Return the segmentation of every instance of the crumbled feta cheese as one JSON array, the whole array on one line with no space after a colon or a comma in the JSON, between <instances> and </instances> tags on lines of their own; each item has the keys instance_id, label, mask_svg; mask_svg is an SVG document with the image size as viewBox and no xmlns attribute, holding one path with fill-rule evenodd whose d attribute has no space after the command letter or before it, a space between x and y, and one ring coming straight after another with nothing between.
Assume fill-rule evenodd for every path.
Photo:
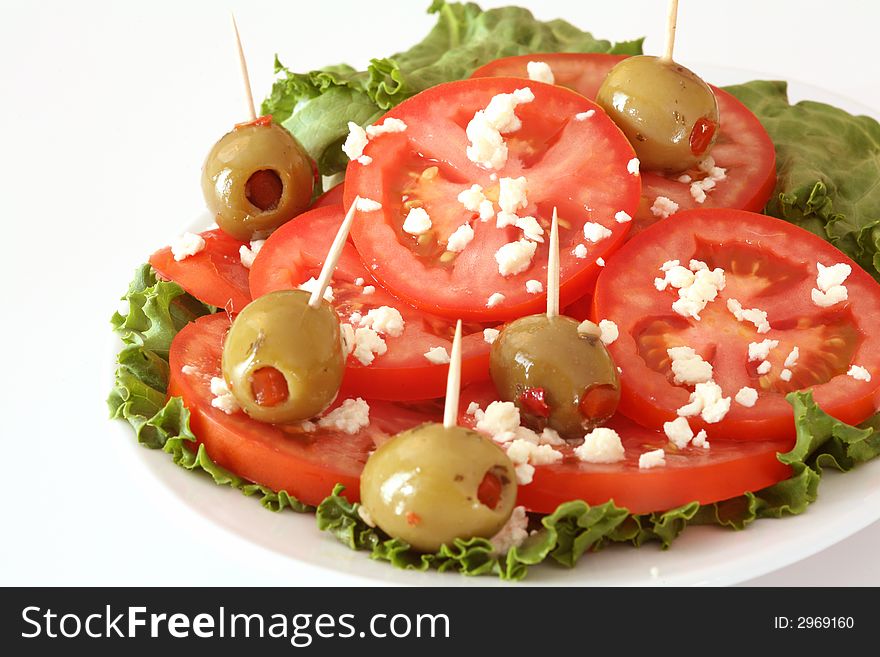
<instances>
[{"instance_id":1,"label":"crumbled feta cheese","mask_svg":"<svg viewBox=\"0 0 880 657\"><path fill-rule=\"evenodd\" d=\"M374 200L368 198L358 197L356 204L356 210L363 212L372 212L380 210L382 208L382 204Z\"/></svg>"},{"instance_id":2,"label":"crumbled feta cheese","mask_svg":"<svg viewBox=\"0 0 880 657\"><path fill-rule=\"evenodd\" d=\"M567 444L565 440L561 437L557 431L549 427L545 427L538 438L539 444L543 444L559 446Z\"/></svg>"},{"instance_id":3,"label":"crumbled feta cheese","mask_svg":"<svg viewBox=\"0 0 880 657\"><path fill-rule=\"evenodd\" d=\"M479 404L476 402L470 402L466 410L466 414L471 416L475 415L479 411L481 411Z\"/></svg>"},{"instance_id":4,"label":"crumbled feta cheese","mask_svg":"<svg viewBox=\"0 0 880 657\"><path fill-rule=\"evenodd\" d=\"M550 67L546 62L538 61L531 61L527 63L527 69L528 79L549 84L555 84L555 78Z\"/></svg>"},{"instance_id":5,"label":"crumbled feta cheese","mask_svg":"<svg viewBox=\"0 0 880 657\"><path fill-rule=\"evenodd\" d=\"M713 376L713 367L690 347L682 346L667 349L667 353L671 359L671 367L674 377L674 382L678 384L693 385L710 381Z\"/></svg>"},{"instance_id":6,"label":"crumbled feta cheese","mask_svg":"<svg viewBox=\"0 0 880 657\"><path fill-rule=\"evenodd\" d=\"M357 512L359 516L364 522L368 526L373 528L377 527L372 517L367 510L361 503L357 507Z\"/></svg>"},{"instance_id":7,"label":"crumbled feta cheese","mask_svg":"<svg viewBox=\"0 0 880 657\"><path fill-rule=\"evenodd\" d=\"M341 405L318 420L318 425L323 428L338 430L351 435L358 433L361 429L369 425L369 405L361 398L344 400Z\"/></svg>"},{"instance_id":8,"label":"crumbled feta cheese","mask_svg":"<svg viewBox=\"0 0 880 657\"><path fill-rule=\"evenodd\" d=\"M700 447L706 449L710 449L710 444L707 438L707 434L705 430L700 430L697 434L693 439L691 443L694 447Z\"/></svg>"},{"instance_id":9,"label":"crumbled feta cheese","mask_svg":"<svg viewBox=\"0 0 880 657\"><path fill-rule=\"evenodd\" d=\"M599 322L600 335L600 339L605 345L609 345L615 342L619 336L619 330L617 325L611 320L604 319Z\"/></svg>"},{"instance_id":10,"label":"crumbled feta cheese","mask_svg":"<svg viewBox=\"0 0 880 657\"><path fill-rule=\"evenodd\" d=\"M688 184L692 182L692 180L691 176L687 174L683 174L677 178L677 181L684 184Z\"/></svg>"},{"instance_id":11,"label":"crumbled feta cheese","mask_svg":"<svg viewBox=\"0 0 880 657\"><path fill-rule=\"evenodd\" d=\"M474 212L481 212L482 204L487 201L482 188L479 184L473 184L471 187L462 191L458 194L457 199L467 210ZM491 209L491 200L489 203ZM491 215L494 216L494 210Z\"/></svg>"},{"instance_id":12,"label":"crumbled feta cheese","mask_svg":"<svg viewBox=\"0 0 880 657\"><path fill-rule=\"evenodd\" d=\"M318 281L313 276L310 279L298 286L298 289L303 290L310 293L310 294L315 292L318 286ZM324 291L323 298L327 301L331 303L334 301L334 292L331 286L329 284Z\"/></svg>"},{"instance_id":13,"label":"crumbled feta cheese","mask_svg":"<svg viewBox=\"0 0 880 657\"><path fill-rule=\"evenodd\" d=\"M361 155L360 157L356 158L356 160L355 161L364 166L366 166L372 163L373 159L372 157L365 155Z\"/></svg>"},{"instance_id":14,"label":"crumbled feta cheese","mask_svg":"<svg viewBox=\"0 0 880 657\"><path fill-rule=\"evenodd\" d=\"M612 235L612 231L598 223L594 222L585 222L583 228L583 232L586 240L592 243L596 243L611 236Z\"/></svg>"},{"instance_id":15,"label":"crumbled feta cheese","mask_svg":"<svg viewBox=\"0 0 880 657\"><path fill-rule=\"evenodd\" d=\"M186 232L175 240L171 245L171 250L174 260L178 262L183 260L200 252L205 248L206 244L205 240L201 235L190 232Z\"/></svg>"},{"instance_id":16,"label":"crumbled feta cheese","mask_svg":"<svg viewBox=\"0 0 880 657\"><path fill-rule=\"evenodd\" d=\"M536 243L523 239L514 242L508 243L499 248L495 255L495 259L498 265L498 271L503 276L509 276L518 274L527 270L531 264L533 258L537 247Z\"/></svg>"},{"instance_id":17,"label":"crumbled feta cheese","mask_svg":"<svg viewBox=\"0 0 880 657\"><path fill-rule=\"evenodd\" d=\"M457 253L463 251L470 243L474 238L475 232L469 224L463 224L456 229L449 237L447 241L446 249L451 252Z\"/></svg>"},{"instance_id":18,"label":"crumbled feta cheese","mask_svg":"<svg viewBox=\"0 0 880 657\"><path fill-rule=\"evenodd\" d=\"M772 369L772 365L770 361L764 360L757 366L756 370L757 374L762 375L766 375Z\"/></svg>"},{"instance_id":19,"label":"crumbled feta cheese","mask_svg":"<svg viewBox=\"0 0 880 657\"><path fill-rule=\"evenodd\" d=\"M362 293L364 295L370 295L374 293L375 293L376 288L372 285L368 285L363 288Z\"/></svg>"},{"instance_id":20,"label":"crumbled feta cheese","mask_svg":"<svg viewBox=\"0 0 880 657\"><path fill-rule=\"evenodd\" d=\"M664 219L678 211L679 205L667 197L662 196L658 196L655 200L650 209L651 213L656 217Z\"/></svg>"},{"instance_id":21,"label":"crumbled feta cheese","mask_svg":"<svg viewBox=\"0 0 880 657\"><path fill-rule=\"evenodd\" d=\"M596 339L597 338L601 339L602 333L602 329L596 324L589 320L584 320L578 325L577 330L578 335Z\"/></svg>"},{"instance_id":22,"label":"crumbled feta cheese","mask_svg":"<svg viewBox=\"0 0 880 657\"><path fill-rule=\"evenodd\" d=\"M678 409L677 414L682 417L690 417L698 415L706 422L712 424L719 422L724 418L730 409L731 397L724 397L720 386L712 381L695 384L694 392L690 394L689 403Z\"/></svg>"},{"instance_id":23,"label":"crumbled feta cheese","mask_svg":"<svg viewBox=\"0 0 880 657\"><path fill-rule=\"evenodd\" d=\"M632 217L625 211L622 210L615 213L615 220L619 223L626 223L632 221Z\"/></svg>"},{"instance_id":24,"label":"crumbled feta cheese","mask_svg":"<svg viewBox=\"0 0 880 657\"><path fill-rule=\"evenodd\" d=\"M701 180L693 181L690 185L690 193L693 199L698 203L702 204L707 198L706 192L714 188L716 185L715 179L708 177Z\"/></svg>"},{"instance_id":25,"label":"crumbled feta cheese","mask_svg":"<svg viewBox=\"0 0 880 657\"><path fill-rule=\"evenodd\" d=\"M538 445L530 441L517 438L509 443L506 448L507 454L513 464L516 465L527 463L534 465L546 465L556 463L563 459L563 454L549 445Z\"/></svg>"},{"instance_id":26,"label":"crumbled feta cheese","mask_svg":"<svg viewBox=\"0 0 880 657\"><path fill-rule=\"evenodd\" d=\"M694 436L694 433L685 417L678 417L670 422L664 422L663 429L665 434L673 444L680 449L685 448Z\"/></svg>"},{"instance_id":27,"label":"crumbled feta cheese","mask_svg":"<svg viewBox=\"0 0 880 657\"><path fill-rule=\"evenodd\" d=\"M355 347L355 334L354 327L349 323L341 323L340 328L342 343L345 354L350 355L353 351Z\"/></svg>"},{"instance_id":28,"label":"crumbled feta cheese","mask_svg":"<svg viewBox=\"0 0 880 657\"><path fill-rule=\"evenodd\" d=\"M504 295L498 292L494 293L488 298L486 306L490 308L494 307L502 303L505 299Z\"/></svg>"},{"instance_id":29,"label":"crumbled feta cheese","mask_svg":"<svg viewBox=\"0 0 880 657\"><path fill-rule=\"evenodd\" d=\"M365 131L367 136L371 139L375 138L384 134L404 132L407 128L407 126L405 122L399 119L388 117L380 124L367 126Z\"/></svg>"},{"instance_id":30,"label":"crumbled feta cheese","mask_svg":"<svg viewBox=\"0 0 880 657\"><path fill-rule=\"evenodd\" d=\"M371 328L378 333L388 335L392 337L400 337L403 333L405 324L401 314L397 309L389 306L380 306L380 307L369 310L367 314L361 318L359 325Z\"/></svg>"},{"instance_id":31,"label":"crumbled feta cheese","mask_svg":"<svg viewBox=\"0 0 880 657\"><path fill-rule=\"evenodd\" d=\"M788 382L792 379L792 374L791 370L786 368L787 369L783 369L780 373L780 379L783 381Z\"/></svg>"},{"instance_id":32,"label":"crumbled feta cheese","mask_svg":"<svg viewBox=\"0 0 880 657\"><path fill-rule=\"evenodd\" d=\"M482 222L486 222L491 219L495 216L495 212L494 207L492 201L487 199L480 202L479 207L479 217Z\"/></svg>"},{"instance_id":33,"label":"crumbled feta cheese","mask_svg":"<svg viewBox=\"0 0 880 657\"><path fill-rule=\"evenodd\" d=\"M533 294L539 294L543 292L543 284L537 280L531 279L526 282L525 286L528 293Z\"/></svg>"},{"instance_id":34,"label":"crumbled feta cheese","mask_svg":"<svg viewBox=\"0 0 880 657\"><path fill-rule=\"evenodd\" d=\"M360 320L362 317L361 313L357 312L355 312L350 315L350 321L353 326L359 324Z\"/></svg>"},{"instance_id":35,"label":"crumbled feta cheese","mask_svg":"<svg viewBox=\"0 0 880 657\"><path fill-rule=\"evenodd\" d=\"M518 105L533 102L535 97L529 87L517 89L512 94L498 94L491 99L485 110L488 121L503 134L511 133L520 129L522 123L515 114L515 110Z\"/></svg>"},{"instance_id":36,"label":"crumbled feta cheese","mask_svg":"<svg viewBox=\"0 0 880 657\"><path fill-rule=\"evenodd\" d=\"M588 250L585 244L577 244L574 249L573 252L576 258L581 259L585 259L588 254Z\"/></svg>"},{"instance_id":37,"label":"crumbled feta cheese","mask_svg":"<svg viewBox=\"0 0 880 657\"><path fill-rule=\"evenodd\" d=\"M210 389L211 393L214 397L211 401L211 405L227 414L232 414L240 410L240 406L223 377L212 377L210 384Z\"/></svg>"},{"instance_id":38,"label":"crumbled feta cheese","mask_svg":"<svg viewBox=\"0 0 880 657\"><path fill-rule=\"evenodd\" d=\"M784 367L789 368L796 366L799 358L799 348L796 346L792 348L792 349L784 361Z\"/></svg>"},{"instance_id":39,"label":"crumbled feta cheese","mask_svg":"<svg viewBox=\"0 0 880 657\"><path fill-rule=\"evenodd\" d=\"M503 228L509 226L514 226L516 222L519 217L516 214L502 211L499 211L496 216L496 228Z\"/></svg>"},{"instance_id":40,"label":"crumbled feta cheese","mask_svg":"<svg viewBox=\"0 0 880 657\"><path fill-rule=\"evenodd\" d=\"M744 309L738 300L732 298L727 300L727 308L735 317L739 322L746 321L752 323L756 328L758 333L761 334L769 332L771 328L767 318L767 312L756 308L748 309Z\"/></svg>"},{"instance_id":41,"label":"crumbled feta cheese","mask_svg":"<svg viewBox=\"0 0 880 657\"><path fill-rule=\"evenodd\" d=\"M679 260L668 260L661 265L660 270L663 272L667 272L673 268L677 267L681 264Z\"/></svg>"},{"instance_id":42,"label":"crumbled feta cheese","mask_svg":"<svg viewBox=\"0 0 880 657\"><path fill-rule=\"evenodd\" d=\"M638 158L633 158L627 162L627 170L629 174L635 175L639 175L640 166L640 162Z\"/></svg>"},{"instance_id":43,"label":"crumbled feta cheese","mask_svg":"<svg viewBox=\"0 0 880 657\"><path fill-rule=\"evenodd\" d=\"M363 151L368 142L368 137L366 131L356 123L349 121L348 123L349 133L342 147L343 152L352 160L356 160L363 155Z\"/></svg>"},{"instance_id":44,"label":"crumbled feta cheese","mask_svg":"<svg viewBox=\"0 0 880 657\"><path fill-rule=\"evenodd\" d=\"M515 226L523 231L523 236L527 239L537 242L542 243L544 242L544 230L534 216L527 216L525 217L518 217L515 222Z\"/></svg>"},{"instance_id":45,"label":"crumbled feta cheese","mask_svg":"<svg viewBox=\"0 0 880 657\"><path fill-rule=\"evenodd\" d=\"M707 268L696 270L692 283L679 289L679 298L672 305L672 310L683 316L700 320L700 312L711 302L715 300L719 292L724 289L726 282L724 270L717 268L711 271Z\"/></svg>"},{"instance_id":46,"label":"crumbled feta cheese","mask_svg":"<svg viewBox=\"0 0 880 657\"><path fill-rule=\"evenodd\" d=\"M844 263L838 263L828 267L821 264L817 263L818 274L816 280L818 289L823 292L827 292L834 287L842 285L852 272L851 266Z\"/></svg>"},{"instance_id":47,"label":"crumbled feta cheese","mask_svg":"<svg viewBox=\"0 0 880 657\"><path fill-rule=\"evenodd\" d=\"M528 185L527 180L523 175L517 178L501 177L499 183L499 191L498 204L502 211L508 213L515 213L520 209L526 208L528 204L527 194L528 192Z\"/></svg>"},{"instance_id":48,"label":"crumbled feta cheese","mask_svg":"<svg viewBox=\"0 0 880 657\"><path fill-rule=\"evenodd\" d=\"M384 340L377 332L370 328L359 328L355 330L354 341L355 346L353 353L356 359L363 365L368 366L374 361L376 355L384 355L387 351L387 345Z\"/></svg>"},{"instance_id":49,"label":"crumbled feta cheese","mask_svg":"<svg viewBox=\"0 0 880 657\"><path fill-rule=\"evenodd\" d=\"M827 292L823 292L815 288L811 289L811 299L814 304L819 307L824 308L830 307L848 299L848 289L844 286L838 285L830 288Z\"/></svg>"},{"instance_id":50,"label":"crumbled feta cheese","mask_svg":"<svg viewBox=\"0 0 880 657\"><path fill-rule=\"evenodd\" d=\"M689 287L694 283L696 276L692 271L680 265L675 265L663 270L665 273L664 278L655 278L654 285L659 291L663 291L669 286L678 289Z\"/></svg>"},{"instance_id":51,"label":"crumbled feta cheese","mask_svg":"<svg viewBox=\"0 0 880 657\"><path fill-rule=\"evenodd\" d=\"M359 287L363 287L365 284L365 279L362 277L357 277L354 281L354 285Z\"/></svg>"},{"instance_id":52,"label":"crumbled feta cheese","mask_svg":"<svg viewBox=\"0 0 880 657\"><path fill-rule=\"evenodd\" d=\"M404 232L416 236L421 235L430 230L432 226L432 222L426 210L421 207L412 207L408 213L405 219L402 227Z\"/></svg>"},{"instance_id":53,"label":"crumbled feta cheese","mask_svg":"<svg viewBox=\"0 0 880 657\"><path fill-rule=\"evenodd\" d=\"M521 546L528 536L528 517L524 506L517 506L513 510L510 516L502 528L490 540L493 549L493 553L498 556L506 555L509 551L512 548Z\"/></svg>"},{"instance_id":54,"label":"crumbled feta cheese","mask_svg":"<svg viewBox=\"0 0 880 657\"><path fill-rule=\"evenodd\" d=\"M640 455L639 460L639 469L649 469L657 467L665 466L665 453L663 449L658 449L656 450L649 451Z\"/></svg>"},{"instance_id":55,"label":"crumbled feta cheese","mask_svg":"<svg viewBox=\"0 0 880 657\"><path fill-rule=\"evenodd\" d=\"M757 401L758 397L758 392L754 388L748 387L743 387L735 394L734 400L739 404L745 407L753 407Z\"/></svg>"},{"instance_id":56,"label":"crumbled feta cheese","mask_svg":"<svg viewBox=\"0 0 880 657\"><path fill-rule=\"evenodd\" d=\"M515 465L514 469L518 485L524 486L532 483L535 470L534 466L526 463L526 464Z\"/></svg>"},{"instance_id":57,"label":"crumbled feta cheese","mask_svg":"<svg viewBox=\"0 0 880 657\"><path fill-rule=\"evenodd\" d=\"M498 329L488 328L483 330L484 341L489 344L493 344L500 334L500 332Z\"/></svg>"},{"instance_id":58,"label":"crumbled feta cheese","mask_svg":"<svg viewBox=\"0 0 880 657\"><path fill-rule=\"evenodd\" d=\"M448 364L450 361L450 355L445 347L437 346L429 349L428 352L424 353L424 357L430 362L437 365L444 364Z\"/></svg>"},{"instance_id":59,"label":"crumbled feta cheese","mask_svg":"<svg viewBox=\"0 0 880 657\"><path fill-rule=\"evenodd\" d=\"M595 115L595 109L591 109L584 112L577 113L575 116L575 121L583 121L590 118Z\"/></svg>"},{"instance_id":60,"label":"crumbled feta cheese","mask_svg":"<svg viewBox=\"0 0 880 657\"><path fill-rule=\"evenodd\" d=\"M240 247L239 252L241 263L245 268L251 268L256 257L264 245L266 240L255 240L250 242L250 246L243 245Z\"/></svg>"},{"instance_id":61,"label":"crumbled feta cheese","mask_svg":"<svg viewBox=\"0 0 880 657\"><path fill-rule=\"evenodd\" d=\"M870 382L871 380L871 374L865 367L857 365L853 365L848 369L847 375L857 380L861 381Z\"/></svg>"},{"instance_id":62,"label":"crumbled feta cheese","mask_svg":"<svg viewBox=\"0 0 880 657\"><path fill-rule=\"evenodd\" d=\"M466 127L466 132L469 142L466 152L469 159L485 168L500 169L507 163L508 148L501 134L517 131L522 125L514 111L519 104L533 102L534 96L529 88L515 90L512 94L499 94L493 97L485 109L477 111Z\"/></svg>"},{"instance_id":63,"label":"crumbled feta cheese","mask_svg":"<svg viewBox=\"0 0 880 657\"><path fill-rule=\"evenodd\" d=\"M605 427L597 427L585 436L583 444L574 449L574 454L579 460L590 463L613 463L623 460L625 456L625 451L619 435L615 430Z\"/></svg>"},{"instance_id":64,"label":"crumbled feta cheese","mask_svg":"<svg viewBox=\"0 0 880 657\"><path fill-rule=\"evenodd\" d=\"M689 267L691 271L696 272L702 270L708 270L708 265L704 262L698 260L692 259L689 262Z\"/></svg>"},{"instance_id":65,"label":"crumbled feta cheese","mask_svg":"<svg viewBox=\"0 0 880 657\"><path fill-rule=\"evenodd\" d=\"M316 431L318 427L317 424L309 420L305 420L293 425L301 431L305 433L312 433Z\"/></svg>"},{"instance_id":66,"label":"crumbled feta cheese","mask_svg":"<svg viewBox=\"0 0 880 657\"><path fill-rule=\"evenodd\" d=\"M778 347L779 343L777 340L765 339L759 343L749 343L748 348L748 361L751 362L758 360L765 360L768 358L770 351Z\"/></svg>"},{"instance_id":67,"label":"crumbled feta cheese","mask_svg":"<svg viewBox=\"0 0 880 657\"><path fill-rule=\"evenodd\" d=\"M598 259L597 257L596 264L600 267L605 267L606 263L603 257L599 257Z\"/></svg>"},{"instance_id":68,"label":"crumbled feta cheese","mask_svg":"<svg viewBox=\"0 0 880 657\"><path fill-rule=\"evenodd\" d=\"M493 401L487 406L486 410L477 414L476 430L487 434L493 437L497 435L515 431L520 424L520 413L518 408L513 402Z\"/></svg>"}]
</instances>

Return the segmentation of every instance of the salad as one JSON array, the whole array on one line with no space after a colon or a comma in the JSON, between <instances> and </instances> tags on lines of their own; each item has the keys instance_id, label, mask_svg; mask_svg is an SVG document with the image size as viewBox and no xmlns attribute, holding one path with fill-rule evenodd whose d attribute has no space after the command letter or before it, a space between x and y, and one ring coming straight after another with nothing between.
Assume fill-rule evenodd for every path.
<instances>
[{"instance_id":1,"label":"salad","mask_svg":"<svg viewBox=\"0 0 880 657\"><path fill-rule=\"evenodd\" d=\"M869 325L880 313L880 157L880 124L816 102L788 103L785 83L761 81L717 89L671 58L642 55L641 40L611 44L560 20L542 22L517 6L491 10L438 0L429 7L438 22L422 43L360 71L342 64L302 74L276 63L277 79L257 118L236 126L210 150L202 174L202 191L218 226L177 238L140 267L111 323L123 342L109 403L113 417L129 421L141 445L166 451L178 465L255 496L269 509L315 513L319 529L394 566L521 579L532 565L550 560L565 567L612 542L669 544L691 523L742 529L757 519L802 513L816 498L824 468L846 471L880 454L880 348Z\"/></svg>"}]
</instances>

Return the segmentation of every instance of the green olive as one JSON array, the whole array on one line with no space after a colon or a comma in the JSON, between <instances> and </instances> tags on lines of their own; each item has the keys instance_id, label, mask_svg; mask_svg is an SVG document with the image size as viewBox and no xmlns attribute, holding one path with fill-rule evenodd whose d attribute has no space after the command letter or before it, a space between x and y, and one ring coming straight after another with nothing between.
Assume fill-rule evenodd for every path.
<instances>
[{"instance_id":1,"label":"green olive","mask_svg":"<svg viewBox=\"0 0 880 657\"><path fill-rule=\"evenodd\" d=\"M314 181L311 160L303 147L285 128L275 123L259 121L238 126L219 140L210 151L203 167L201 184L204 197L220 228L230 235L241 240L249 240L261 234L265 235L306 209L310 203Z\"/></svg>"},{"instance_id":2,"label":"green olive","mask_svg":"<svg viewBox=\"0 0 880 657\"><path fill-rule=\"evenodd\" d=\"M690 70L672 61L650 56L635 56L623 60L610 71L599 90L596 100L622 130L633 146L643 167L647 169L668 172L679 172L693 167L708 154L716 138L719 121L719 112L716 98L710 86Z\"/></svg>"},{"instance_id":3,"label":"green olive","mask_svg":"<svg viewBox=\"0 0 880 657\"><path fill-rule=\"evenodd\" d=\"M590 323L591 331L579 331L579 323L570 317L558 316L551 319L542 314L524 317L507 325L493 344L490 354L490 374L502 399L516 403L525 422L539 430L548 426L568 438L580 438L588 430L602 423L614 414L620 398L620 388L617 368L599 336L598 328Z\"/></svg>"},{"instance_id":4,"label":"green olive","mask_svg":"<svg viewBox=\"0 0 880 657\"><path fill-rule=\"evenodd\" d=\"M361 476L360 490L362 504L379 527L389 535L404 540L415 549L426 552L436 551L443 544L451 545L454 539L476 537L491 538L501 529L511 515L515 502L517 488L514 467L504 451L488 439L475 431L460 427L447 428L440 424L428 423L401 433L379 447L369 458ZM479 491L486 478L493 479L499 493L490 499Z\"/></svg>"},{"instance_id":5,"label":"green olive","mask_svg":"<svg viewBox=\"0 0 880 657\"><path fill-rule=\"evenodd\" d=\"M339 319L333 308L324 300L318 308L308 306L310 294L301 290L282 290L265 295L248 304L234 320L226 338L222 354L222 371L228 386L243 410L254 419L272 423L287 423L301 421L317 416L332 403L338 392L344 370L344 359Z\"/></svg>"}]
</instances>

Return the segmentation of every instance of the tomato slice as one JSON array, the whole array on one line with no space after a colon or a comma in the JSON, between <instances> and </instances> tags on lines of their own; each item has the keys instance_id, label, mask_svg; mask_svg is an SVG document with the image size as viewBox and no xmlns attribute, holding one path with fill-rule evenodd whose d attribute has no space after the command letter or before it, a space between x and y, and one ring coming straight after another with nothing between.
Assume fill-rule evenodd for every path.
<instances>
[{"instance_id":1,"label":"tomato slice","mask_svg":"<svg viewBox=\"0 0 880 657\"><path fill-rule=\"evenodd\" d=\"M240 412L229 415L211 405L210 381L212 377L221 376L221 350L230 324L225 312L203 317L188 325L176 337L171 345L169 395L182 397L191 414L191 427L200 444L204 444L208 454L216 463L242 477L275 490L284 490L307 504L316 505L329 495L336 483L345 484L348 498L357 499L359 495L359 476L369 453L390 436L428 421L437 421L443 414L439 404L406 405L370 400L370 425L353 435L320 427L313 432L259 422ZM181 369L189 365L186 375Z\"/></svg>"},{"instance_id":2,"label":"tomato slice","mask_svg":"<svg viewBox=\"0 0 880 657\"><path fill-rule=\"evenodd\" d=\"M749 442L713 441L709 449L690 446L683 449L676 448L663 433L642 427L619 413L605 425L618 432L625 449L625 460L607 465L586 463L575 457L573 445L555 447L564 454L564 459L556 464L536 466L532 483L518 487L517 502L533 512L551 513L563 502L578 499L593 505L602 504L610 500L636 514L663 511L696 501L705 504L731 499L749 491L756 491L791 477L791 468L776 459L777 453L788 451L793 445L793 439L781 439ZM461 409L474 401L484 408L498 397L492 384L478 384L463 390ZM666 466L647 469L639 469L639 457L643 452L665 448ZM459 420L463 425L473 426L473 416L464 416Z\"/></svg>"},{"instance_id":3,"label":"tomato slice","mask_svg":"<svg viewBox=\"0 0 880 657\"><path fill-rule=\"evenodd\" d=\"M713 86L720 112L720 128L716 142L710 153L718 166L726 169L726 178L717 182L715 188L708 192L702 204L696 202L690 191L690 184L678 180L681 174L667 175L642 170L642 196L632 234L659 220L649 210L658 196L663 196L677 203L681 210L703 207L734 208L760 212L766 204L775 186L776 177L774 145L758 120L746 107L730 94ZM557 84L574 90L590 99L594 99L609 70L627 56L602 54L554 53L549 54L514 56L493 61L474 72L472 77L527 77L527 62L532 61L546 62L553 72ZM689 171L688 175L695 180L705 178L705 172Z\"/></svg>"},{"instance_id":4,"label":"tomato slice","mask_svg":"<svg viewBox=\"0 0 880 657\"><path fill-rule=\"evenodd\" d=\"M402 120L408 129L371 140L364 151L373 161L366 166L354 161L347 168L344 196L348 206L356 195L382 202L381 211L360 213L352 229L352 240L375 277L395 295L424 310L448 317L479 320L505 320L540 311L546 303L544 294L527 291L527 280L546 281L547 242L541 243L524 271L502 277L495 256L501 246L521 239L523 232L514 226L497 227L494 218L484 222L457 200L459 193L480 184L487 199L498 202L499 178L527 177L527 206L517 211L520 217L534 216L546 231L555 206L560 217L561 297L563 305L589 291L597 274L596 258L608 255L622 243L631 223L614 220L620 210L632 217L638 204L640 179L626 170L635 153L618 128L600 111L591 121L578 121L575 115L598 107L594 103L566 89L534 82L499 78L453 82L433 87L400 104L385 116ZM515 109L523 127L505 135L509 153L506 163L498 172L485 169L468 159L466 125L497 95L525 87L530 88L536 99ZM433 222L429 232L417 238L402 231L404 220L412 207L422 207ZM475 231L473 241L457 254L446 249L449 236L465 223ZM594 222L610 230L610 235L594 243L585 242L584 223ZM573 249L583 243L589 252L577 258ZM504 297L489 307L489 299L497 293Z\"/></svg>"},{"instance_id":5,"label":"tomato slice","mask_svg":"<svg viewBox=\"0 0 880 657\"><path fill-rule=\"evenodd\" d=\"M674 384L667 349L676 346L690 346L713 366L715 382L721 386L724 395L733 397L743 386L759 391L758 401L751 409L734 402L723 420L709 425L690 417L693 429L706 428L710 439L756 440L794 435L793 414L784 394L799 389L812 389L815 400L824 411L852 425L874 414L880 400L880 343L871 337L880 311L880 285L842 253L814 234L782 220L738 210L704 209L680 212L674 220L652 227L635 237L613 258L598 279L594 301L594 317L615 321L621 335L609 348L622 373L620 411L647 427L656 428L676 417L676 410L689 402L689 388ZM692 259L704 261L710 269L719 267L726 272L726 286L700 314L700 321L673 312L671 303L679 297L672 288L658 292L653 283L665 261L680 260L685 266ZM849 299L823 310L811 301L811 290L816 287L817 264L849 263L853 271L845 281ZM738 321L727 307L728 299L738 299L743 308L765 310L772 330L760 335L752 322ZM779 341L766 359L772 364L769 373L758 374L759 361L748 362L748 345L766 339ZM865 367L873 375L870 382L856 380L846 374L853 363ZM788 382L781 376L792 347L800 349L797 363L788 367L792 375Z\"/></svg>"},{"instance_id":6,"label":"tomato slice","mask_svg":"<svg viewBox=\"0 0 880 657\"><path fill-rule=\"evenodd\" d=\"M416 309L394 297L381 287L362 263L353 245L347 243L333 277L334 306L343 322L351 322L352 313L366 315L370 309L386 306L397 308L404 320L404 331L399 337L383 336L388 350L366 366L352 355L348 360L342 390L344 394L399 401L441 397L445 394L448 366L430 362L424 355L433 347L444 347L450 354L455 322ZM270 236L252 266L250 284L254 298L276 290L295 288L312 277L317 278L328 250L344 217L342 205L313 210L290 221ZM470 382L488 378L488 362L490 346L483 338L483 324L467 323L463 327L462 356L462 381ZM364 286L375 287L374 293L364 294Z\"/></svg>"},{"instance_id":7,"label":"tomato slice","mask_svg":"<svg viewBox=\"0 0 880 657\"><path fill-rule=\"evenodd\" d=\"M330 207L343 204L344 183L339 183L323 193L315 200L310 209L315 209L323 207Z\"/></svg>"},{"instance_id":8,"label":"tomato slice","mask_svg":"<svg viewBox=\"0 0 880 657\"><path fill-rule=\"evenodd\" d=\"M249 272L241 263L239 251L241 246L247 244L231 237L218 228L200 233L206 244L203 250L180 261L175 260L169 247L162 248L154 253L149 259L150 264L162 278L176 282L190 294L204 303L223 308L232 313L240 312L251 300L248 280Z\"/></svg>"}]
</instances>

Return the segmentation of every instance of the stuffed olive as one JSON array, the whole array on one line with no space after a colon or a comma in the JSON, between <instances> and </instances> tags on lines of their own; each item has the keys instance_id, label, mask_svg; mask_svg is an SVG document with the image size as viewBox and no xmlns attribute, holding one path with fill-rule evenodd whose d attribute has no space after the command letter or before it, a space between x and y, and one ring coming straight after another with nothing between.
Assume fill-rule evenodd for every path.
<instances>
[{"instance_id":1,"label":"stuffed olive","mask_svg":"<svg viewBox=\"0 0 880 657\"><path fill-rule=\"evenodd\" d=\"M671 173L693 168L707 155L716 139L719 123L718 105L711 87L690 70L673 61L651 56L635 56L623 60L611 70L599 90L596 100L622 130L633 146L643 167L647 169Z\"/></svg>"},{"instance_id":2,"label":"stuffed olive","mask_svg":"<svg viewBox=\"0 0 880 657\"><path fill-rule=\"evenodd\" d=\"M314 179L311 161L305 150L287 130L265 118L238 126L219 140L210 151L202 170L202 190L209 210L213 213L220 228L233 237L244 241L267 234L306 209L311 201Z\"/></svg>"},{"instance_id":3,"label":"stuffed olive","mask_svg":"<svg viewBox=\"0 0 880 657\"><path fill-rule=\"evenodd\" d=\"M246 413L257 420L273 423L288 423L301 421L317 416L331 404L338 393L344 370L344 358L339 320L333 308L325 300L316 308L309 306L310 293L300 290L282 290L260 297L249 304L234 320L225 341L222 354L222 369L224 377L237 401Z\"/></svg>"},{"instance_id":4,"label":"stuffed olive","mask_svg":"<svg viewBox=\"0 0 880 657\"><path fill-rule=\"evenodd\" d=\"M548 425L566 438L582 438L585 432L607 420L615 413L620 397L620 387L617 369L609 353L599 338L600 330L584 330L576 320L563 316L548 317L542 314L521 318L507 325L493 344L490 354L490 374L502 399L516 403L524 420L539 431Z\"/></svg>"},{"instance_id":5,"label":"stuffed olive","mask_svg":"<svg viewBox=\"0 0 880 657\"><path fill-rule=\"evenodd\" d=\"M403 540L419 551L434 552L443 544L451 545L455 538L492 537L504 526L514 508L517 487L514 467L504 451L487 438L470 429L428 423L401 433L379 447L369 458L361 476L361 503L378 526L389 535Z\"/></svg>"}]
</instances>

